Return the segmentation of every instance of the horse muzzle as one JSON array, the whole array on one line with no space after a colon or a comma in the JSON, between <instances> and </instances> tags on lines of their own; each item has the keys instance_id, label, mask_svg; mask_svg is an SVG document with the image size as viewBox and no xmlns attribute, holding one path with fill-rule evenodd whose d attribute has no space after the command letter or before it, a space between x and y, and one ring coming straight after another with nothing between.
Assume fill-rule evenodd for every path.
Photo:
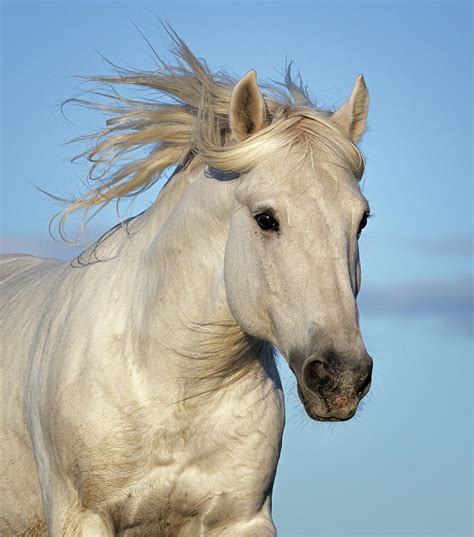
<instances>
[{"instance_id":1,"label":"horse muzzle","mask_svg":"<svg viewBox=\"0 0 474 537\"><path fill-rule=\"evenodd\" d=\"M297 375L298 383L298 392L301 402L310 418L320 421L344 421L353 417L357 410L360 401L368 392L371 386L372 370L372 359L365 353L356 360L339 360L332 354L328 357L315 358L311 357L305 361L302 368L301 375Z\"/></svg>"}]
</instances>

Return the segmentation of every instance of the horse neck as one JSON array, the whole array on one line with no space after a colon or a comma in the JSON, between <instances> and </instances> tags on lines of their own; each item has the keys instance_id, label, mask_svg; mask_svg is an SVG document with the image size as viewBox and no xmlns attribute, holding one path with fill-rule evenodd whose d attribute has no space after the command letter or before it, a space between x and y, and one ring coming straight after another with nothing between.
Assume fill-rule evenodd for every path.
<instances>
[{"instance_id":1,"label":"horse neck","mask_svg":"<svg viewBox=\"0 0 474 537\"><path fill-rule=\"evenodd\" d=\"M167 358L165 367L169 368L171 363L175 374L189 378L194 391L205 392L242 377L251 371L259 370L262 375L268 375L273 363L269 346L246 335L231 315L226 298L224 279L224 254L231 211L233 206L236 181L221 181L208 177L202 165L183 171L172 179L151 209L148 218L148 227L154 230L155 235L144 250L142 258L145 269L145 285L140 284L140 337L152 352L145 359L150 367L158 367L158 374L163 375L163 363L157 364L153 349L162 349ZM174 201L172 207L165 207L165 195ZM167 213L165 220L162 213Z\"/></svg>"}]
</instances>

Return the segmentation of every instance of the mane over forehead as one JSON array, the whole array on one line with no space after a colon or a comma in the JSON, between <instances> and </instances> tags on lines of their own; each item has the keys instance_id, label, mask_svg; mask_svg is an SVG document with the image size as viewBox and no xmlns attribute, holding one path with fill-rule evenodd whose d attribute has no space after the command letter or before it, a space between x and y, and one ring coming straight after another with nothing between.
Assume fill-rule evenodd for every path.
<instances>
[{"instance_id":1,"label":"mane over forehead","mask_svg":"<svg viewBox=\"0 0 474 537\"><path fill-rule=\"evenodd\" d=\"M232 92L237 80L222 72L212 73L204 61L197 58L174 32L169 29L173 44L171 51L174 63L166 63L157 57L159 70L147 71L125 69L114 66L115 75L83 77L101 84L103 88L89 92L95 99L78 98L68 101L87 108L100 110L110 115L102 131L77 139L90 142L90 147L76 158L85 158L91 164L88 176L91 188L77 199L67 200L67 208L57 215L60 233L68 216L76 211L84 211L85 217L91 209L99 210L112 201L140 194L155 184L166 169L180 162L191 153L207 164L228 172L248 171L264 159L269 159L277 151L303 145L309 154L318 154L348 168L359 178L363 172L363 159L358 149L330 119L331 112L314 107L299 76L296 82L291 75L290 63L283 82L260 84L267 107L267 126L245 140L237 143L232 139L229 121L229 110ZM129 88L137 87L151 96L147 98L129 97L116 91L121 86Z\"/></svg>"},{"instance_id":2,"label":"mane over forehead","mask_svg":"<svg viewBox=\"0 0 474 537\"><path fill-rule=\"evenodd\" d=\"M297 106L283 106L276 114L271 116L271 121L268 126L242 142L218 146L200 146L199 154L204 161L224 171L233 172L249 171L261 162L275 157L279 153L286 155L293 149L298 149L298 155L302 154L311 159L318 159L345 168L359 180L362 176L364 171L364 159L358 148L344 136L330 119L330 115L326 110ZM299 161L305 163L305 159Z\"/></svg>"}]
</instances>

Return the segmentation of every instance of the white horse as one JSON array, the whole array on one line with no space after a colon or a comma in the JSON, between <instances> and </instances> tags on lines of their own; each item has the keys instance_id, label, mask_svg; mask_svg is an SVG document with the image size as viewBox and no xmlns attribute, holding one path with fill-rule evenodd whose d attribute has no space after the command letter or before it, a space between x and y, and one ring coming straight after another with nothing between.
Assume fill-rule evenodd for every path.
<instances>
[{"instance_id":1,"label":"white horse","mask_svg":"<svg viewBox=\"0 0 474 537\"><path fill-rule=\"evenodd\" d=\"M3 328L1 438L1 536L215 536L264 537L277 535L271 516L271 498L284 424L284 399L272 349L278 348L297 378L299 395L309 417L332 422L351 418L370 386L372 363L361 338L355 301L361 281L357 240L370 211L358 185L364 162L356 146L365 128L369 97L362 77L358 78L350 98L334 113L314 108L302 87L287 76L285 84L258 86L253 70L237 82L224 74L212 74L176 36L178 66L163 65L157 72L119 71L116 76L97 78L106 84L136 84L155 92L155 99L130 99L110 91L107 103L78 102L114 113L88 153L94 174L99 168L99 185L71 203L64 217L78 209L98 208L113 200L145 190L173 163L180 165L149 210L112 230L72 262L18 255L3 256L1 267ZM173 97L159 101L156 94Z\"/></svg>"}]
</instances>

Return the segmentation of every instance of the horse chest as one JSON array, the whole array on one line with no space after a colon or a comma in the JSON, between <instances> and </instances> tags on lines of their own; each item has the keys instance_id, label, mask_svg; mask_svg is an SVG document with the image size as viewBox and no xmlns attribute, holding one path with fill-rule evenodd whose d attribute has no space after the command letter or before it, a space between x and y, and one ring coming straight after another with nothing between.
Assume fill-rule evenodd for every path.
<instances>
[{"instance_id":1,"label":"horse chest","mask_svg":"<svg viewBox=\"0 0 474 537\"><path fill-rule=\"evenodd\" d=\"M176 423L168 424L166 431L158 431L141 446L141 469L139 460L128 485L122 490L121 499L111 506L110 516L118 533L127 536L156 535L169 536L197 534L202 528L225 524L226 520L238 517L246 513L259 511L271 487L278 458L283 421L280 393L272 393L270 397L254 405L251 413L247 402L231 400L210 409L206 419L186 422L181 415Z\"/></svg>"}]
</instances>

